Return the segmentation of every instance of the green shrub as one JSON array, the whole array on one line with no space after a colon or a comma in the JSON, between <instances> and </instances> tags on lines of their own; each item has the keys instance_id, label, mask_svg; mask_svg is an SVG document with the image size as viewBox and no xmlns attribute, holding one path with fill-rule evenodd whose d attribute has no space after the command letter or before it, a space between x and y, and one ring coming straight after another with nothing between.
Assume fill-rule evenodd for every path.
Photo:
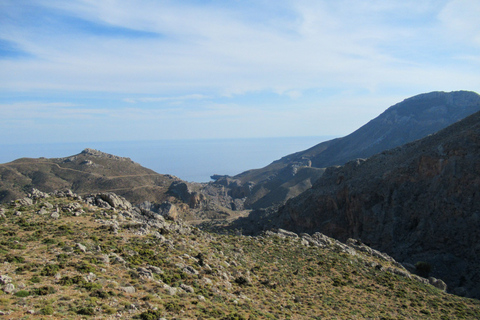
<instances>
[{"instance_id":1,"label":"green shrub","mask_svg":"<svg viewBox=\"0 0 480 320\"><path fill-rule=\"evenodd\" d=\"M93 307L81 307L75 311L77 312L75 313L82 315L95 315L95 312Z\"/></svg>"},{"instance_id":2,"label":"green shrub","mask_svg":"<svg viewBox=\"0 0 480 320\"><path fill-rule=\"evenodd\" d=\"M46 305L48 306L43 307L40 311L41 314L46 315L53 315L54 311L53 307L50 305Z\"/></svg>"},{"instance_id":3,"label":"green shrub","mask_svg":"<svg viewBox=\"0 0 480 320\"><path fill-rule=\"evenodd\" d=\"M48 264L50 265L46 265L42 271L41 270L40 275L45 276L53 276L59 271L60 267L59 265L53 264Z\"/></svg>"},{"instance_id":4,"label":"green shrub","mask_svg":"<svg viewBox=\"0 0 480 320\"><path fill-rule=\"evenodd\" d=\"M6 261L10 263L23 263L25 262L25 258L21 256L11 255L7 255L5 258Z\"/></svg>"},{"instance_id":5,"label":"green shrub","mask_svg":"<svg viewBox=\"0 0 480 320\"><path fill-rule=\"evenodd\" d=\"M43 287L31 289L30 294L35 295L45 295L52 294L56 292L54 288L50 286L43 286Z\"/></svg>"},{"instance_id":6,"label":"green shrub","mask_svg":"<svg viewBox=\"0 0 480 320\"><path fill-rule=\"evenodd\" d=\"M431 271L432 267L428 262L420 261L415 264L415 267L418 274L419 275L423 277L428 277L428 276Z\"/></svg>"},{"instance_id":7,"label":"green shrub","mask_svg":"<svg viewBox=\"0 0 480 320\"><path fill-rule=\"evenodd\" d=\"M144 320L156 320L160 318L162 314L163 313L159 310L148 310L146 311L141 313L138 317L139 319Z\"/></svg>"},{"instance_id":8,"label":"green shrub","mask_svg":"<svg viewBox=\"0 0 480 320\"><path fill-rule=\"evenodd\" d=\"M29 292L25 290L19 290L21 291L17 291L15 294L15 296L20 297L26 297L30 295L30 292Z\"/></svg>"}]
</instances>

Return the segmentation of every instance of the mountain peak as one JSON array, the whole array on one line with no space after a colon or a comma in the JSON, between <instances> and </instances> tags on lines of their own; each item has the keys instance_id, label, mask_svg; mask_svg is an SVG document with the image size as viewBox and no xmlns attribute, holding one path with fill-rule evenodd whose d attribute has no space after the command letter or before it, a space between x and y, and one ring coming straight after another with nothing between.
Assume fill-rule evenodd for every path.
<instances>
[{"instance_id":1,"label":"mountain peak","mask_svg":"<svg viewBox=\"0 0 480 320\"><path fill-rule=\"evenodd\" d=\"M126 157L122 157L106 153L99 150L89 148L85 148L80 154L82 155L89 156L104 158L106 158L116 160L129 161L133 163L134 163L130 158Z\"/></svg>"}]
</instances>

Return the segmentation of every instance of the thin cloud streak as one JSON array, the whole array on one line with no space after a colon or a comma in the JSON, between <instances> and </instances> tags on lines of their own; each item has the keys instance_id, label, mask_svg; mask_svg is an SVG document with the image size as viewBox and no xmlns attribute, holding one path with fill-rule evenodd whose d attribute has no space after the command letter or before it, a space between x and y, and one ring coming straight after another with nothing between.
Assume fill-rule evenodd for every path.
<instances>
[{"instance_id":1,"label":"thin cloud streak","mask_svg":"<svg viewBox=\"0 0 480 320\"><path fill-rule=\"evenodd\" d=\"M75 124L75 117L94 120L98 117L114 118L116 126L125 127L128 120L151 122L151 129L169 119L178 120L177 130L201 130L181 134L208 137L223 136L213 120L206 126L191 125L193 120L214 118L216 123L231 122L225 128L231 136L246 134L240 121L259 127L251 130L250 135L270 136L280 134L277 127L287 122L281 117L294 118L297 125L281 135L345 134L357 127L359 121L371 119L388 106L381 103L433 90L477 90L480 86L480 26L477 22L480 6L476 0L402 1L387 0L291 1L238 3L233 1L203 3L195 1L152 1L26 0L22 2L7 0L1 5L0 22L0 44L5 43L5 53L0 49L0 117L36 116L67 119ZM50 102L65 101L77 106L68 110L47 105L28 108L28 102L44 99ZM149 130L138 127L131 134L151 136ZM8 56L7 45L21 53L14 59ZM152 130L156 137L174 136L167 131ZM16 107L1 108L14 96L16 100ZM318 116L317 124L301 125L301 116L306 122ZM362 114L355 119L346 119L344 114ZM333 128L330 122L346 123ZM329 120L322 119L322 114L328 114Z\"/></svg>"}]
</instances>

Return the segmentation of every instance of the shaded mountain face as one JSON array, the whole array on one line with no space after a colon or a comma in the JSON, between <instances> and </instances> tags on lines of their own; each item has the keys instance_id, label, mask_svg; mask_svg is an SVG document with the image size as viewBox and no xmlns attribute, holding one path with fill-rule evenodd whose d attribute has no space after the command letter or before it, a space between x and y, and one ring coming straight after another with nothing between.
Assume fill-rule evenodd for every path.
<instances>
[{"instance_id":1,"label":"shaded mountain face","mask_svg":"<svg viewBox=\"0 0 480 320\"><path fill-rule=\"evenodd\" d=\"M282 158L263 168L244 172L234 177L237 187L248 185L245 206L249 208L264 208L273 204L281 204L288 199L308 189L324 172L314 169L337 165L342 165L351 160L358 158L366 158L378 153L424 137L437 131L480 110L480 96L473 92L459 91L450 93L440 92L435 92L418 95L403 101L389 108L382 114L348 136L324 142L304 151L292 154ZM303 177L297 176L297 172L303 172ZM307 173L303 168L310 168Z\"/></svg>"},{"instance_id":2,"label":"shaded mountain face","mask_svg":"<svg viewBox=\"0 0 480 320\"><path fill-rule=\"evenodd\" d=\"M354 160L340 167L330 167L311 189L291 200L275 214L267 218L273 222L270 226L280 227L297 232L320 232L340 240L351 238L361 239L365 243L390 254L397 260L412 263L425 260L432 266L434 275L444 279L453 292L464 293L472 297L480 298L480 235L478 231L480 227L480 128L480 112L423 139L380 153L366 160Z\"/></svg>"},{"instance_id":3,"label":"shaded mountain face","mask_svg":"<svg viewBox=\"0 0 480 320\"><path fill-rule=\"evenodd\" d=\"M49 159L43 158L36 159L26 158L19 159L12 162L0 165L0 202L4 203L22 197L33 188L48 192L59 190L70 189L77 193L82 194L100 192L114 192L125 197L130 201L136 204L145 201L160 202L166 199L166 193L173 181L181 180L169 175L162 175L143 167L129 159L112 155L91 149L86 149L79 154L70 157Z\"/></svg>"}]
</instances>

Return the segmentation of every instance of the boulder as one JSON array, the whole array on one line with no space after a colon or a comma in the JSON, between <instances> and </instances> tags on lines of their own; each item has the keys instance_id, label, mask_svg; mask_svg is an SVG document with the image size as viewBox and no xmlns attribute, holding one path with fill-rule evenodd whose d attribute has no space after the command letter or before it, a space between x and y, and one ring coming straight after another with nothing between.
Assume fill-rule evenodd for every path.
<instances>
[{"instance_id":1,"label":"boulder","mask_svg":"<svg viewBox=\"0 0 480 320\"><path fill-rule=\"evenodd\" d=\"M103 204L102 201L106 202L107 203L112 207L116 209L128 210L132 208L132 204L127 200L123 197L119 196L114 193L100 193L95 195L95 199L97 203L99 203Z\"/></svg>"}]
</instances>

